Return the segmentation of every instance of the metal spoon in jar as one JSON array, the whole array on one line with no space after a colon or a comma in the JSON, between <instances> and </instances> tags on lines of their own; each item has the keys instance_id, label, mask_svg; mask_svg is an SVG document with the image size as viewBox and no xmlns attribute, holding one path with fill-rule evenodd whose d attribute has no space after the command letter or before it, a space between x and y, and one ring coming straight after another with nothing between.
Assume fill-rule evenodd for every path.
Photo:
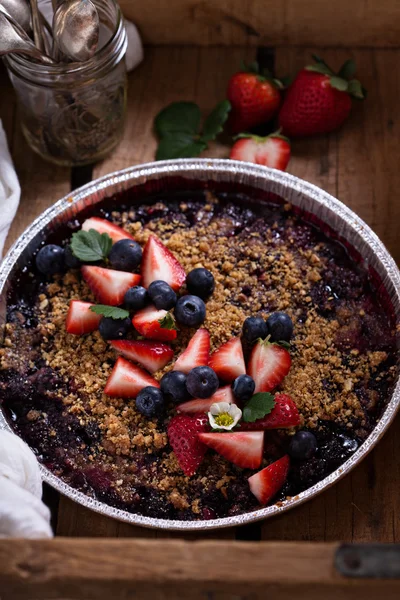
<instances>
[{"instance_id":1,"label":"metal spoon in jar","mask_svg":"<svg viewBox=\"0 0 400 600\"><path fill-rule=\"evenodd\" d=\"M13 19L26 31L31 31L31 14L30 9L28 3L24 0L0 0L0 5L2 5Z\"/></svg>"},{"instance_id":2,"label":"metal spoon in jar","mask_svg":"<svg viewBox=\"0 0 400 600\"><path fill-rule=\"evenodd\" d=\"M31 17L32 17L29 6L26 0L0 0L0 10L5 10L23 30L28 33L32 31L31 22ZM42 29L45 54L50 55L51 49L52 32L51 28L42 14L43 13L39 13ZM43 27L47 31L43 33Z\"/></svg>"},{"instance_id":3,"label":"metal spoon in jar","mask_svg":"<svg viewBox=\"0 0 400 600\"><path fill-rule=\"evenodd\" d=\"M17 24L14 26L15 21L0 10L0 56L11 53L20 53L29 55L42 63L49 64L54 64L54 61L41 52L30 39Z\"/></svg>"},{"instance_id":4,"label":"metal spoon in jar","mask_svg":"<svg viewBox=\"0 0 400 600\"><path fill-rule=\"evenodd\" d=\"M58 8L53 17L53 34L55 42L62 53L72 60L82 62L90 59L95 53L97 49L99 37L99 18L97 10L94 4L89 0L65 0Z\"/></svg>"}]
</instances>

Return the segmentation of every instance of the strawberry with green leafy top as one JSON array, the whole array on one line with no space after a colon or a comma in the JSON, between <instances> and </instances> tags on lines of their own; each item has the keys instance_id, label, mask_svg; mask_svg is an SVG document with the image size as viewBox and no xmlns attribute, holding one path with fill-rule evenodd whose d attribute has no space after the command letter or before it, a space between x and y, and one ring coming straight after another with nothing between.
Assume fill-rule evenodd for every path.
<instances>
[{"instance_id":1,"label":"strawberry with green leafy top","mask_svg":"<svg viewBox=\"0 0 400 600\"><path fill-rule=\"evenodd\" d=\"M290 137L299 137L317 134L328 133L340 127L349 115L352 103L350 98L365 99L365 91L362 87L360 82L354 78L356 67L354 61L350 60L346 61L337 74L318 56L313 55L316 64L310 65L301 70L287 91L285 99L279 114L279 125L282 129L284 134Z\"/></svg>"},{"instance_id":2,"label":"strawberry with green leafy top","mask_svg":"<svg viewBox=\"0 0 400 600\"><path fill-rule=\"evenodd\" d=\"M280 91L283 86L279 80L272 78L268 72L261 73L257 63L253 63L246 71L239 72L233 75L228 83L227 96L231 104L232 108L228 122L231 133L234 134L247 131L257 126L268 122L277 114L281 101L281 93Z\"/></svg>"},{"instance_id":3,"label":"strawberry with green leafy top","mask_svg":"<svg viewBox=\"0 0 400 600\"><path fill-rule=\"evenodd\" d=\"M300 423L300 415L296 405L290 396L282 393L276 394L274 398L270 394L261 392L255 395L245 407L243 412L244 418L240 425L240 429L244 431L259 431L297 427ZM263 397L256 407L257 396ZM269 403L268 396L272 399L272 408Z\"/></svg>"},{"instance_id":4,"label":"strawberry with green leafy top","mask_svg":"<svg viewBox=\"0 0 400 600\"><path fill-rule=\"evenodd\" d=\"M177 332L174 319L172 315L164 309L158 310L153 306L149 306L137 312L132 319L132 324L138 332L146 338L164 341L176 340Z\"/></svg>"}]
</instances>

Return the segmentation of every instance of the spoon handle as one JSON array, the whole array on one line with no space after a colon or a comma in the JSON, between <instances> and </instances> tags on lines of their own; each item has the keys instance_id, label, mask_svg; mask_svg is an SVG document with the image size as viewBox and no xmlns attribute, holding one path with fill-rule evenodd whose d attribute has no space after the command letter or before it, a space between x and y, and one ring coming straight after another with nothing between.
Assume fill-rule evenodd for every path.
<instances>
[{"instance_id":1,"label":"spoon handle","mask_svg":"<svg viewBox=\"0 0 400 600\"><path fill-rule=\"evenodd\" d=\"M37 0L31 0L32 22L33 32L35 45L38 47L41 52L44 52L44 45L40 17Z\"/></svg>"}]
</instances>

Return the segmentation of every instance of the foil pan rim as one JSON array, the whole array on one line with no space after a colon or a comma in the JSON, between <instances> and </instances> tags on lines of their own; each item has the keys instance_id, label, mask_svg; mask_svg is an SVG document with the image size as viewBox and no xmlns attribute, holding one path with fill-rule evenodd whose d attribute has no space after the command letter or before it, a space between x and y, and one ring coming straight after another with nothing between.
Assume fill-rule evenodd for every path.
<instances>
[{"instance_id":1,"label":"foil pan rim","mask_svg":"<svg viewBox=\"0 0 400 600\"><path fill-rule=\"evenodd\" d=\"M364 221L342 202L315 185L283 172L249 163L222 159L180 159L171 161L163 161L131 167L111 173L91 182L67 195L41 214L13 244L0 266L0 293L2 293L11 272L30 242L54 219L83 199L121 184L125 189L154 177L173 175L204 177L215 178L219 176L248 177L256 189L258 179L276 186L276 193L280 193L280 187L294 194L299 194L307 196L311 203L316 203L333 211L347 226L347 230L357 233L371 252L380 262L390 283L393 287L398 321L400 321L400 275L398 267L379 238ZM42 479L61 493L84 506L102 514L136 525L174 531L201 531L242 525L271 517L303 503L330 487L351 471L375 446L391 424L400 405L400 382L398 380L391 397L381 418L367 439L353 455L335 471L319 482L295 497L274 505L251 512L229 517L198 521L167 520L143 516L112 507L80 492L68 485L41 464ZM0 429L12 430L3 414L0 410Z\"/></svg>"}]
</instances>

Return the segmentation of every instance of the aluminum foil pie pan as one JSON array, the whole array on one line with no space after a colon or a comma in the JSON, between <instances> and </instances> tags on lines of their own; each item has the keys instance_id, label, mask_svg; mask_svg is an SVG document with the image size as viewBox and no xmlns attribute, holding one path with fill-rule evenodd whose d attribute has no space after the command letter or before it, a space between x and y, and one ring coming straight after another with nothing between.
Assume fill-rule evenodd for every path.
<instances>
[{"instance_id":1,"label":"aluminum foil pie pan","mask_svg":"<svg viewBox=\"0 0 400 600\"><path fill-rule=\"evenodd\" d=\"M400 274L397 266L383 244L372 230L352 211L337 199L315 186L289 174L244 162L215 159L182 159L148 164L128 168L105 176L86 185L58 201L41 215L28 227L11 248L0 266L0 286L2 315L5 308L8 283L16 270L24 267L44 237L63 223L72 219L83 210L118 192L131 189L134 203L136 189L156 191L172 191L183 186L187 189L206 184L221 191L226 187L253 190L262 197L279 197L305 213L308 220L323 224L331 234L352 249L357 258L379 283L377 291L387 308L395 317L396 323L400 323ZM71 487L44 467L40 466L44 481L71 499L97 512L132 524L167 530L206 530L241 525L261 520L284 512L316 496L350 472L375 446L393 421L400 404L400 382L398 378L395 387L378 422L368 438L351 457L329 476L298 495L281 503L232 517L198 521L169 520L146 517L111 507L88 496ZM0 410L0 428L10 429L10 425Z\"/></svg>"}]
</instances>

